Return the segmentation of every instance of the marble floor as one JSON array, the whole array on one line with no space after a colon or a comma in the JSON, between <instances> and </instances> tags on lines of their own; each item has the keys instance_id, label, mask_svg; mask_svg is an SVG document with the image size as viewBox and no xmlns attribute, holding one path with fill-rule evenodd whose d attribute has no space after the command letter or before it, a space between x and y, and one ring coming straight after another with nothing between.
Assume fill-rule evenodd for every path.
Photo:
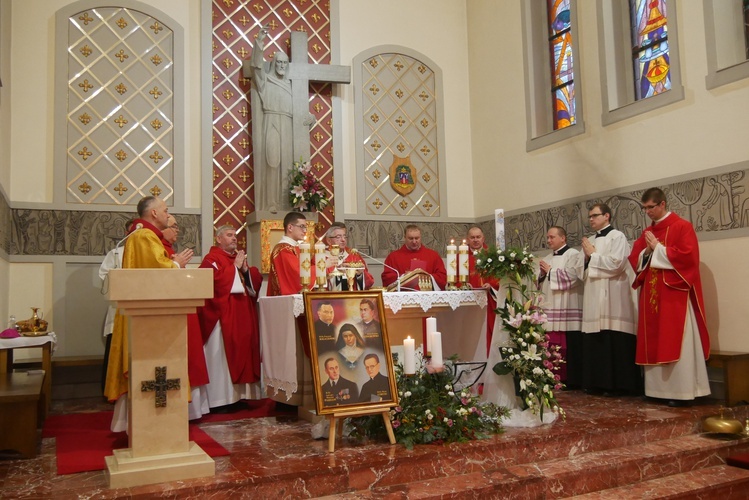
<instances>
[{"instance_id":1,"label":"marble floor","mask_svg":"<svg viewBox=\"0 0 749 500\"><path fill-rule=\"evenodd\" d=\"M359 442L345 438L339 441L335 454L328 453L327 441L311 439L311 423L289 416L274 417L201 424L202 429L232 453L216 459L215 477L110 490L103 471L60 476L56 474L55 439L42 439L39 456L28 460L0 459L0 498L269 498L561 498L584 494L588 498L749 498L749 471L724 465L726 455L749 451L749 439L711 439L699 434L701 418L718 413L719 405L709 400L687 408L670 408L657 402L630 397L606 398L569 390L558 397L567 411L566 420L538 428L511 429L490 439L461 444L416 446L413 450L380 442ZM106 410L108 405L98 400L55 401L52 413ZM741 406L728 410L727 415L743 420L749 418L749 407Z\"/></svg>"}]
</instances>

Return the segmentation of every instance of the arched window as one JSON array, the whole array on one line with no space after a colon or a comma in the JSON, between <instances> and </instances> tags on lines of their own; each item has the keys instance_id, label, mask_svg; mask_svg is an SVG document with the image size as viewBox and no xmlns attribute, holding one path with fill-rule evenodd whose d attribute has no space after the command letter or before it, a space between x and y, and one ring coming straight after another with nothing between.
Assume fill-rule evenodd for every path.
<instances>
[{"instance_id":1,"label":"arched window","mask_svg":"<svg viewBox=\"0 0 749 500\"><path fill-rule=\"evenodd\" d=\"M553 123L555 130L567 127L576 123L575 92L573 56L573 40L571 26L570 0L547 0L548 6L547 10L551 67Z\"/></svg>"}]
</instances>

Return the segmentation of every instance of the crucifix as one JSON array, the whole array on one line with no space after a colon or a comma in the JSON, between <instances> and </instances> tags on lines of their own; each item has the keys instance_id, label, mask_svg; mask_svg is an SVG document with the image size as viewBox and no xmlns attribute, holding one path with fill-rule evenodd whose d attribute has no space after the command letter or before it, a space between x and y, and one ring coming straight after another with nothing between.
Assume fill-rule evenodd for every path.
<instances>
[{"instance_id":1,"label":"crucifix","mask_svg":"<svg viewBox=\"0 0 749 500\"><path fill-rule=\"evenodd\" d=\"M253 158L254 156L256 210L274 212L290 210L288 172L295 160L310 161L309 131L315 120L309 109L309 82L351 83L350 66L308 64L307 34L300 32L291 32L291 47L292 61L284 52L276 52L272 62L265 61L263 54L264 47L263 43L268 33L268 26L262 28L255 42L250 60L243 61L242 76L253 79L251 92Z\"/></svg>"},{"instance_id":2,"label":"crucifix","mask_svg":"<svg viewBox=\"0 0 749 500\"><path fill-rule=\"evenodd\" d=\"M180 390L180 379L166 379L167 367L163 366L164 367L155 367L155 380L151 380L141 381L141 392L155 392L155 407L159 408L167 406L167 390Z\"/></svg>"}]
</instances>

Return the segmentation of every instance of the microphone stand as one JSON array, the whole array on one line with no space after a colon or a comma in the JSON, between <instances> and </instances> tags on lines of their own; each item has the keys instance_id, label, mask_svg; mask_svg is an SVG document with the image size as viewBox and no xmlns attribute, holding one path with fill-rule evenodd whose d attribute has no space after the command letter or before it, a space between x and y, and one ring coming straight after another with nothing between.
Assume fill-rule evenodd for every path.
<instances>
[{"instance_id":1,"label":"microphone stand","mask_svg":"<svg viewBox=\"0 0 749 500\"><path fill-rule=\"evenodd\" d=\"M396 272L397 278L396 282L397 284L397 292L401 292L401 284L400 279L402 275L401 275L397 269L385 263L385 262L365 253L357 249L357 252L365 257L366 257Z\"/></svg>"}]
</instances>

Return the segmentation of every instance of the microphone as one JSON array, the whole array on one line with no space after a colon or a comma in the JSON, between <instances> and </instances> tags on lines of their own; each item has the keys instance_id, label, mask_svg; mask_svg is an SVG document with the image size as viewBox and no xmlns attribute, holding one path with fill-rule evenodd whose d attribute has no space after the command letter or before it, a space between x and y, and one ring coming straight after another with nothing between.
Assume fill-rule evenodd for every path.
<instances>
[{"instance_id":1,"label":"microphone","mask_svg":"<svg viewBox=\"0 0 749 500\"><path fill-rule=\"evenodd\" d=\"M121 259L117 259L118 251L119 247L133 234L140 229L142 229L142 226L139 227L136 227L136 229L129 233L124 237L120 240L117 243L114 250L115 250L115 265L114 269L118 269Z\"/></svg>"},{"instance_id":2,"label":"microphone","mask_svg":"<svg viewBox=\"0 0 749 500\"><path fill-rule=\"evenodd\" d=\"M397 277L396 281L397 285L397 292L401 292L401 283L400 281L401 275L397 269L385 263L385 262L365 253L357 249L357 252L365 257L369 258L378 263L396 272Z\"/></svg>"}]
</instances>

